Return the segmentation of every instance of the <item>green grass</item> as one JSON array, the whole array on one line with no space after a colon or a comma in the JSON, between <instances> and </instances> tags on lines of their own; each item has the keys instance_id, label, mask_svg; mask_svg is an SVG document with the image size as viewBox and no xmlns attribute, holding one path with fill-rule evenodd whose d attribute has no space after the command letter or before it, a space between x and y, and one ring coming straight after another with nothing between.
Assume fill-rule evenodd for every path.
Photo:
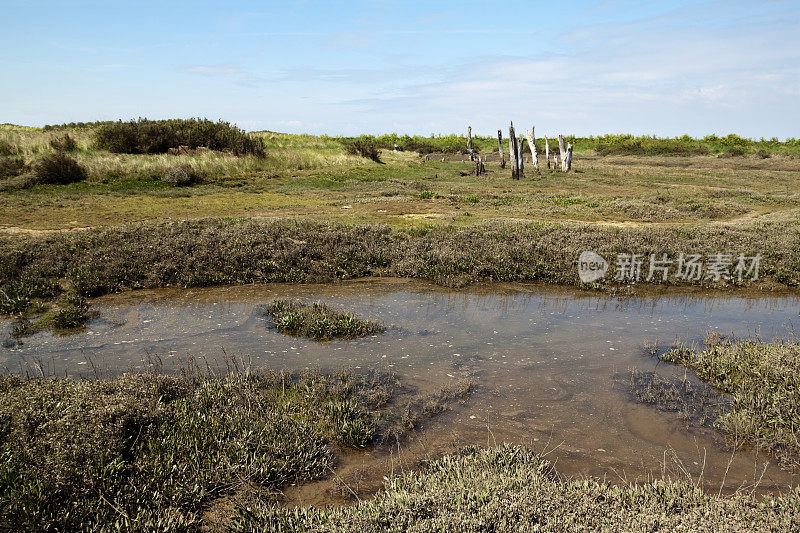
<instances>
[{"instance_id":1,"label":"green grass","mask_svg":"<svg viewBox=\"0 0 800 533\"><path fill-rule=\"evenodd\" d=\"M271 318L274 325L279 332L294 336L303 336L320 341L336 339L351 339L368 336L384 332L386 328L380 323L363 319L354 314L336 311L322 302L316 302L309 304L296 300L275 300L263 308L263 314Z\"/></svg>"},{"instance_id":2,"label":"green grass","mask_svg":"<svg viewBox=\"0 0 800 533\"><path fill-rule=\"evenodd\" d=\"M459 453L430 462L421 472L407 472L388 479L383 490L372 500L345 508L282 508L270 502L254 501L240 511L233 529L237 531L340 531L344 532L425 531L654 531L658 530L759 531L794 530L800 520L800 497L796 491L786 496L761 500L746 493L725 499L704 493L700 488L684 483L661 481L629 486L612 484L592 479L563 480L555 473L551 465L531 450L514 445L486 449L468 448Z\"/></svg>"},{"instance_id":3,"label":"green grass","mask_svg":"<svg viewBox=\"0 0 800 533\"><path fill-rule=\"evenodd\" d=\"M414 152L394 152L384 149L379 155L381 164L346 152L349 139L259 132L248 134L264 143L264 157L212 151L199 155L119 154L97 149L94 125L81 127L48 129L0 128L0 188L0 225L33 229L57 229L118 224L140 220L243 216L298 216L324 220L375 222L401 227L420 223L407 215L435 212L438 221L471 224L504 217L519 220L580 220L591 222L679 223L720 221L764 217L793 221L798 220L796 182L800 173L796 141L747 141L733 136L698 140L639 138L625 136L577 139L574 172L566 174L547 169L543 160L541 176L528 163L525 180L510 180L510 171L500 169L495 138L476 137L474 143L486 160L488 176L461 175L472 170L465 155L458 153L467 141L460 136L419 137L408 141L448 152L443 163L437 155L428 160ZM44 185L18 190L31 184L32 170L53 151L51 144L68 135L77 142L70 154L86 172L86 182L66 185ZM713 156L655 157L637 153L613 157L598 157L594 150L599 141L614 146L635 143L677 145L694 143L709 147L709 153L729 153L731 148L744 150L744 157L718 158ZM202 183L171 190L163 181L177 169L202 178ZM407 141L398 135L378 136L374 142L389 147ZM766 150L775 157L763 159L755 153ZM473 216L468 219L459 215L466 207Z\"/></svg>"},{"instance_id":4,"label":"green grass","mask_svg":"<svg viewBox=\"0 0 800 533\"><path fill-rule=\"evenodd\" d=\"M800 345L796 342L776 342L768 343L746 340L738 342L725 341L702 350L698 349L682 348L669 351L662 356L663 360L688 367L695 371L700 378L719 390L730 395L730 409L719 418L717 426L738 441L746 440L769 449L782 460L796 466L800 463L800 442L798 438L800 430Z\"/></svg>"}]
</instances>

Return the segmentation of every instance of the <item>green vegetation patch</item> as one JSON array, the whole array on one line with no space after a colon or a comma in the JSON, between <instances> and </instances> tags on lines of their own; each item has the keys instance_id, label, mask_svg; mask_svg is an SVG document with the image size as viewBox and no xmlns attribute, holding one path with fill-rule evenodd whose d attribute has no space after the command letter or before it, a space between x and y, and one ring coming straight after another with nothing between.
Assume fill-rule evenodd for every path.
<instances>
[{"instance_id":1,"label":"green vegetation patch","mask_svg":"<svg viewBox=\"0 0 800 533\"><path fill-rule=\"evenodd\" d=\"M260 138L248 134L236 126L221 120L216 122L206 119L188 119L150 120L141 118L137 120L102 123L97 127L95 141L98 148L115 153L134 154L156 154L167 153L169 149L184 146L194 149L201 146L214 150L231 152L237 155L247 154L264 155L264 146Z\"/></svg>"},{"instance_id":2,"label":"green vegetation patch","mask_svg":"<svg viewBox=\"0 0 800 533\"><path fill-rule=\"evenodd\" d=\"M234 374L219 378L182 376L126 375L112 380L31 379L9 376L0 377L0 528L11 530L99 530L174 531L199 530L203 512L216 498L247 490L265 498L285 484L321 478L330 472L335 460L334 447L366 446L374 440L377 427L373 412L384 405L391 394L391 383L380 376L256 374Z\"/></svg>"},{"instance_id":3,"label":"green vegetation patch","mask_svg":"<svg viewBox=\"0 0 800 533\"><path fill-rule=\"evenodd\" d=\"M326 282L370 276L389 276L427 279L446 286L460 286L479 281L538 281L578 286L576 260L583 250L593 250L611 262L620 253L677 257L679 253L713 254L723 250L752 256L761 253L759 284L765 280L792 286L800 285L800 227L771 223L732 226L610 227L575 223L553 224L492 223L463 228L452 226L422 227L397 230L377 225L354 226L290 220L221 219L196 221L142 223L110 228L30 236L0 235L0 305L6 311L34 304L37 298L55 298L70 286L81 296L96 296L126 289L278 282ZM616 288L612 271L598 287ZM735 278L726 285L740 284ZM697 279L696 284L712 283Z\"/></svg>"},{"instance_id":4,"label":"green vegetation patch","mask_svg":"<svg viewBox=\"0 0 800 533\"><path fill-rule=\"evenodd\" d=\"M469 448L456 455L446 456L430 463L420 472L409 472L390 478L375 499L345 508L283 508L269 502L255 501L241 510L233 526L236 531L343 531L360 533L394 531L554 531L756 530L794 530L800 520L800 497L796 491L786 496L760 500L753 496L741 494L731 498L714 497L689 484L658 481L639 485L615 486L593 479L565 480L556 475L551 466L535 452L522 447L504 446L486 449Z\"/></svg>"},{"instance_id":5,"label":"green vegetation patch","mask_svg":"<svg viewBox=\"0 0 800 533\"><path fill-rule=\"evenodd\" d=\"M800 430L800 344L793 342L777 342L767 343L747 340L736 342L726 341L701 350L682 348L669 351L662 356L663 360L688 367L694 370L700 378L719 390L731 394L730 411L722 415L718 421L718 426L733 437L751 441L772 450L778 458L796 466L800 455L800 446L798 438Z\"/></svg>"},{"instance_id":6,"label":"green vegetation patch","mask_svg":"<svg viewBox=\"0 0 800 533\"><path fill-rule=\"evenodd\" d=\"M296 300L274 300L263 309L263 313L271 318L278 331L292 336L303 336L320 341L336 339L350 339L368 336L384 332L386 328L378 322L366 320L354 314L335 311L322 302L316 302L309 304Z\"/></svg>"},{"instance_id":7,"label":"green vegetation patch","mask_svg":"<svg viewBox=\"0 0 800 533\"><path fill-rule=\"evenodd\" d=\"M356 155L370 159L374 161L379 161L379 151L380 147L378 142L373 137L365 135L359 137L350 139L345 139L341 142L348 154Z\"/></svg>"}]
</instances>

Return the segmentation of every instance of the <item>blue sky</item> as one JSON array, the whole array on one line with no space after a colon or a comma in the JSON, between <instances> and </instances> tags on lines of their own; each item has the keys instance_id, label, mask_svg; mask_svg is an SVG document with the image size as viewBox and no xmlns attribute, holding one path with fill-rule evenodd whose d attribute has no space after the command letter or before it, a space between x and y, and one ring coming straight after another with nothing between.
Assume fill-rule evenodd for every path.
<instances>
[{"instance_id":1,"label":"blue sky","mask_svg":"<svg viewBox=\"0 0 800 533\"><path fill-rule=\"evenodd\" d=\"M512 120L524 127L535 123L537 133L699 135L734 132L748 137L800 137L800 1L743 2L652 1L512 2L419 2L415 0L358 2L40 2L0 0L0 122L37 125L75 121L199 116L233 121L246 129L335 134L397 132L418 134L461 132L470 123L479 134L492 134Z\"/></svg>"}]
</instances>

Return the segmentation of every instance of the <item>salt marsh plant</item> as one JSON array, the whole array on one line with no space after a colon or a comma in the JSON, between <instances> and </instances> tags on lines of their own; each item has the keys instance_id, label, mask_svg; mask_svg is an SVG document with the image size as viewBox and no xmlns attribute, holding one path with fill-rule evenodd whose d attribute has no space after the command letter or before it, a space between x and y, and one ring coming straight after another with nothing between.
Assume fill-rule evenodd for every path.
<instances>
[{"instance_id":1,"label":"salt marsh plant","mask_svg":"<svg viewBox=\"0 0 800 533\"><path fill-rule=\"evenodd\" d=\"M320 341L336 339L350 339L368 336L384 332L386 328L380 323L363 319L354 314L336 311L322 302L316 302L309 304L296 300L282 300L274 300L263 309L263 313L270 318L279 332L295 336L303 336Z\"/></svg>"},{"instance_id":2,"label":"salt marsh plant","mask_svg":"<svg viewBox=\"0 0 800 533\"><path fill-rule=\"evenodd\" d=\"M420 471L406 472L387 479L384 488L374 499L343 508L286 508L264 500L253 500L241 507L233 524L234 531L328 531L365 533L392 531L550 531L737 530L792 531L800 520L800 496L797 492L761 500L749 493L726 498L711 495L686 482L657 481L635 485L615 485L595 479L563 479L548 462L532 450L518 446L501 446L496 448L469 448L427 463Z\"/></svg>"},{"instance_id":3,"label":"salt marsh plant","mask_svg":"<svg viewBox=\"0 0 800 533\"><path fill-rule=\"evenodd\" d=\"M796 342L777 342L766 343L752 340L734 341L729 340L709 346L705 349L680 348L668 351L662 356L663 360L688 367L696 372L699 378L705 381L718 390L730 395L730 407L718 420L719 427L734 437L748 440L769 449L782 460L796 466L800 463L800 446L798 436L800 425L800 345Z\"/></svg>"},{"instance_id":4,"label":"salt marsh plant","mask_svg":"<svg viewBox=\"0 0 800 533\"><path fill-rule=\"evenodd\" d=\"M191 376L127 375L110 380L32 379L9 376L0 377L0 528L11 530L95 531L116 530L143 531L199 531L205 509L218 498L240 491L251 491L265 495L286 484L325 477L334 465L334 447L364 446L373 440L377 426L372 413L380 405L371 399L388 395L386 381L377 376L269 374L246 373L223 377Z\"/></svg>"}]
</instances>

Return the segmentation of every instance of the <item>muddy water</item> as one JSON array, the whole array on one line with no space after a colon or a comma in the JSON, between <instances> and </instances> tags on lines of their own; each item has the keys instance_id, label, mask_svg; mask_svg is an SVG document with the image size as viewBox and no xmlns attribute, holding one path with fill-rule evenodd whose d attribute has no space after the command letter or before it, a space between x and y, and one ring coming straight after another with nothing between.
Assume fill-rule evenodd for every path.
<instances>
[{"instance_id":1,"label":"muddy water","mask_svg":"<svg viewBox=\"0 0 800 533\"><path fill-rule=\"evenodd\" d=\"M65 338L44 333L25 340L21 347L0 350L0 363L12 371L38 372L35 365L42 365L47 373L92 375L144 369L155 362L168 372L186 364L186 355L220 366L223 352L249 359L252 367L334 370L341 368L392 370L422 394L469 378L479 386L472 399L430 422L410 441L396 447L345 454L334 479L290 490L287 495L294 503L326 503L338 500L332 491L369 493L379 485L382 476L465 444L526 443L548 454L560 473L570 476L593 475L613 481L643 481L664 476L689 478L715 490L757 485L759 491L780 491L796 483L794 477L750 447L733 454L714 430L688 427L679 417L631 402L622 378L631 369L654 371L667 377L685 374L683 370L660 364L642 353L644 343L698 342L709 331L740 336L783 337L799 322L800 296L688 292L620 297L523 284L486 285L457 291L405 280L368 280L334 285L270 285L177 290L139 291L96 299L92 304L101 316L82 333ZM287 337L269 329L257 306L277 297L319 299L392 326L385 335L364 340L321 343Z\"/></svg>"}]
</instances>

